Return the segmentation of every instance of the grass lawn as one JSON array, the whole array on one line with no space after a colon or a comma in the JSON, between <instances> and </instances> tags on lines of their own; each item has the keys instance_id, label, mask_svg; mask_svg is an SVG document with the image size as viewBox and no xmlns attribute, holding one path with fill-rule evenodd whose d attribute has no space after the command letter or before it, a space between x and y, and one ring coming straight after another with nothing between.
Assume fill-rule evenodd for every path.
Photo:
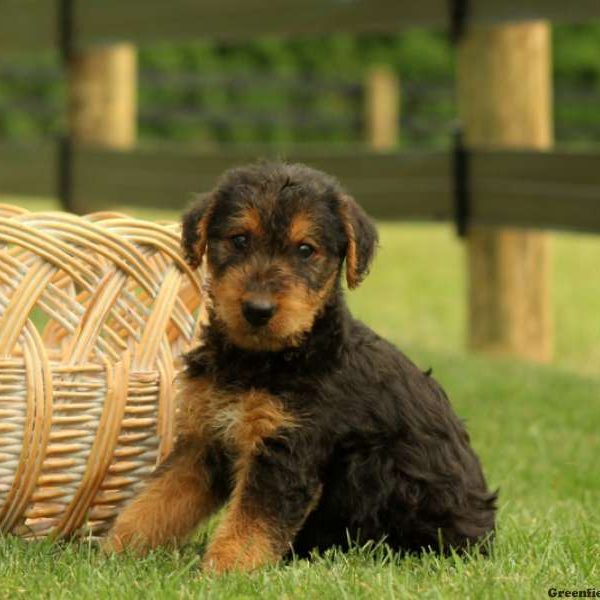
<instances>
[{"instance_id":1,"label":"grass lawn","mask_svg":"<svg viewBox=\"0 0 600 600\"><path fill-rule=\"evenodd\" d=\"M141 561L122 557L105 559L87 544L61 546L44 543L29 544L15 539L0 539L0 598L29 597L72 598L325 598L457 597L478 598L547 597L548 588L571 589L600 588L600 260L600 239L582 236L555 236L554 300L556 323L556 361L548 367L467 355L464 351L464 278L462 249L447 226L383 225L381 254L364 286L350 297L353 310L376 329L393 340L424 368L431 366L447 390L459 415L465 417L490 484L501 489L497 540L491 558L394 557L381 549L364 548L344 556L330 555L266 569L247 575L230 575L219 578L204 576L198 569L198 548L204 536L179 553L161 552Z\"/></svg>"}]
</instances>

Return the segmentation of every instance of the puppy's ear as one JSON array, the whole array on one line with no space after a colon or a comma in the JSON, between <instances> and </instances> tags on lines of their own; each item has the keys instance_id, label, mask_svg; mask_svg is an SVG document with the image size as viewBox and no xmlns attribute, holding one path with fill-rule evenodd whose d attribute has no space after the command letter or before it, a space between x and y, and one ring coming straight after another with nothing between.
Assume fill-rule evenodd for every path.
<instances>
[{"instance_id":1,"label":"puppy's ear","mask_svg":"<svg viewBox=\"0 0 600 600\"><path fill-rule=\"evenodd\" d=\"M213 211L215 202L213 194L206 194L199 197L195 204L182 216L182 236L181 243L184 256L189 265L195 268L199 266L206 250L207 242L207 234L208 224Z\"/></svg>"},{"instance_id":2,"label":"puppy's ear","mask_svg":"<svg viewBox=\"0 0 600 600\"><path fill-rule=\"evenodd\" d=\"M378 240L377 230L367 215L354 199L345 194L341 196L340 207L341 218L347 240L346 259L346 276L348 287L352 289L356 288L366 276L375 253Z\"/></svg>"}]
</instances>

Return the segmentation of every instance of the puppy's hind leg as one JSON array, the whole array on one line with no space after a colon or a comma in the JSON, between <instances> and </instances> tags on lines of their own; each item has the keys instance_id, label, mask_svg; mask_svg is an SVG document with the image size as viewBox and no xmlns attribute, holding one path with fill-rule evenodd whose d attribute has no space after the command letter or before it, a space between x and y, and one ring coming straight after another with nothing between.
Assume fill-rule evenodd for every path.
<instances>
[{"instance_id":1,"label":"puppy's hind leg","mask_svg":"<svg viewBox=\"0 0 600 600\"><path fill-rule=\"evenodd\" d=\"M160 546L176 546L185 540L203 520L218 508L220 502L211 488L210 475L204 464L204 454L200 448L191 444L180 443L157 470L141 493L124 510L118 517L102 547L109 552L120 552L126 550L141 554Z\"/></svg>"}]
</instances>

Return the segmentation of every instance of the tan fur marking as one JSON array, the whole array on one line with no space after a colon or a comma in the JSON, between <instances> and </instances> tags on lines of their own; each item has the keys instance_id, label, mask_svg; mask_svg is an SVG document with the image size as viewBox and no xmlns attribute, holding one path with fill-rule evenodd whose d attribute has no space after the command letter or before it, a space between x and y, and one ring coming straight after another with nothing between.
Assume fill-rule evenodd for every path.
<instances>
[{"instance_id":1,"label":"tan fur marking","mask_svg":"<svg viewBox=\"0 0 600 600\"><path fill-rule=\"evenodd\" d=\"M210 219L214 210L214 200L206 211L203 217L198 222L196 228L198 239L193 247L196 257L192 266L197 267L201 264L206 250L208 239L208 232L207 230Z\"/></svg>"},{"instance_id":2,"label":"tan fur marking","mask_svg":"<svg viewBox=\"0 0 600 600\"><path fill-rule=\"evenodd\" d=\"M246 328L241 311L241 298L245 291L245 286L247 277L247 273L245 267L232 267L222 278L215 278L211 272L211 289L214 300L213 306L216 313L220 320L227 325L229 330L243 334L244 329Z\"/></svg>"},{"instance_id":3,"label":"tan fur marking","mask_svg":"<svg viewBox=\"0 0 600 600\"><path fill-rule=\"evenodd\" d=\"M192 379L184 378L179 396L179 407L177 415L177 435L188 437L198 437L206 440L219 439L227 446L238 453L247 455L253 453L265 438L273 436L287 428L295 427L295 422L292 416L286 413L278 398L261 390L254 389L242 392L230 391L219 389L207 379Z\"/></svg>"},{"instance_id":4,"label":"tan fur marking","mask_svg":"<svg viewBox=\"0 0 600 600\"><path fill-rule=\"evenodd\" d=\"M263 230L262 223L259 211L254 207L248 207L239 213L228 218L228 226L231 232L231 235L234 235L249 232L256 236L260 236L264 234Z\"/></svg>"},{"instance_id":5,"label":"tan fur marking","mask_svg":"<svg viewBox=\"0 0 600 600\"><path fill-rule=\"evenodd\" d=\"M128 550L141 555L160 546L176 546L183 542L193 531L201 520L209 516L218 506L211 492L205 475L198 467L199 455L191 451L181 456L166 470L150 481L140 495L133 500L118 517L104 545L104 550L116 552Z\"/></svg>"},{"instance_id":6,"label":"tan fur marking","mask_svg":"<svg viewBox=\"0 0 600 600\"><path fill-rule=\"evenodd\" d=\"M232 570L248 571L267 564L274 564L283 554L285 549L278 537L278 531L265 521L251 517L244 512L241 507L238 494L233 499L229 509L211 541L203 560L204 568L220 573Z\"/></svg>"},{"instance_id":7,"label":"tan fur marking","mask_svg":"<svg viewBox=\"0 0 600 600\"><path fill-rule=\"evenodd\" d=\"M288 233L289 238L292 244L299 244L303 242L314 244L313 238L315 230L315 224L314 222L308 213L300 213L295 215L290 225Z\"/></svg>"},{"instance_id":8,"label":"tan fur marking","mask_svg":"<svg viewBox=\"0 0 600 600\"><path fill-rule=\"evenodd\" d=\"M287 346L294 346L300 344L306 332L310 330L316 318L323 306L324 301L328 295L334 283L336 274L334 272L323 288L317 292L310 291L302 284L292 286L283 294L276 296L279 307L279 313L274 317L271 327L275 334L285 340Z\"/></svg>"},{"instance_id":9,"label":"tan fur marking","mask_svg":"<svg viewBox=\"0 0 600 600\"><path fill-rule=\"evenodd\" d=\"M358 274L358 261L356 240L353 226L352 226L348 207L343 203L340 210L341 212L342 222L348 241L346 256L346 278L348 286L351 289L355 288L359 285L360 281Z\"/></svg>"},{"instance_id":10,"label":"tan fur marking","mask_svg":"<svg viewBox=\"0 0 600 600\"><path fill-rule=\"evenodd\" d=\"M244 296L246 280L248 276L246 268L233 268L220 279L212 278L211 285L215 311L221 322L225 324L227 334L231 341L243 348L258 350L277 351L285 348L299 345L321 310L334 285L337 271L333 270L322 289L315 292L300 282L290 283L282 292L275 294L273 298L277 306L277 311L267 326L257 330L252 329L245 321L241 311L241 300ZM288 272L290 267L284 264L279 265L283 277L293 282L293 274Z\"/></svg>"}]
</instances>

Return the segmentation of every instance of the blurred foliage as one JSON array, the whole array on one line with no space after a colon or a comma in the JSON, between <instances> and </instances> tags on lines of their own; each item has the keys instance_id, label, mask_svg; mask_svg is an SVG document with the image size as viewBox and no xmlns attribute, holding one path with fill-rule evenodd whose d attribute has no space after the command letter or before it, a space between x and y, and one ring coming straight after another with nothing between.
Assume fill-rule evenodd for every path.
<instances>
[{"instance_id":1,"label":"blurred foliage","mask_svg":"<svg viewBox=\"0 0 600 600\"><path fill-rule=\"evenodd\" d=\"M312 39L288 39L268 38L242 44L201 42L140 48L140 137L142 141L167 140L207 143L264 141L279 144L306 142L344 143L361 141L364 136L363 109L364 101L363 82L366 69L375 64L390 64L402 78L402 141L404 145L436 147L447 145L455 113L453 86L453 53L444 34L427 30L412 30L398 35L373 35L357 37L343 34ZM558 143L585 145L600 141L600 28L599 24L560 26L554 28L554 64L556 92L556 130ZM63 129L64 85L56 56L48 55L0 63L0 136L18 138L52 134Z\"/></svg>"}]
</instances>

